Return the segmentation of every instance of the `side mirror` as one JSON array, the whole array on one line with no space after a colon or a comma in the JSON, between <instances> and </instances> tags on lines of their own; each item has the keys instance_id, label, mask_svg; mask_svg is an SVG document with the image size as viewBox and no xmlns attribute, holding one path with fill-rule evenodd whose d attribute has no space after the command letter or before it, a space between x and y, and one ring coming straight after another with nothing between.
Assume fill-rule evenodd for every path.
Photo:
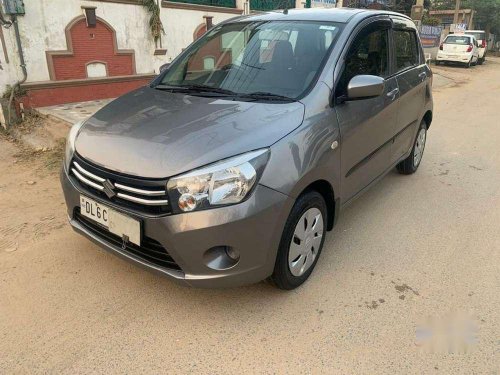
<instances>
[{"instance_id":1,"label":"side mirror","mask_svg":"<svg viewBox=\"0 0 500 375\"><path fill-rule=\"evenodd\" d=\"M385 85L384 79L378 76L368 75L357 75L350 80L348 84L347 91L347 100L362 99L372 98L379 96L383 93Z\"/></svg>"}]
</instances>

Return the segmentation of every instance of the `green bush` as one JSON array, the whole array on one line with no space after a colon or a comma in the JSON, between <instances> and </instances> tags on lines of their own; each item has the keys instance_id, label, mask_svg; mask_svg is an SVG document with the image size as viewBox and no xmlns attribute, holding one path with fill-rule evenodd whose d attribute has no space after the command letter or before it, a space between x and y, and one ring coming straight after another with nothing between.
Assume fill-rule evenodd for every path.
<instances>
[{"instance_id":1,"label":"green bush","mask_svg":"<svg viewBox=\"0 0 500 375\"><path fill-rule=\"evenodd\" d=\"M436 17L434 17L424 16L422 23L424 25L435 26L439 26L441 23L440 19Z\"/></svg>"}]
</instances>

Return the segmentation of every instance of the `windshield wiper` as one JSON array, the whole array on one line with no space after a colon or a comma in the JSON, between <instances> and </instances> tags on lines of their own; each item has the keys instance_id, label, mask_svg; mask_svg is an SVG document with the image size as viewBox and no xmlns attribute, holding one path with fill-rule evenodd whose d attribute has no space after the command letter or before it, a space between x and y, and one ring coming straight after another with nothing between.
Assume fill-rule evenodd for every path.
<instances>
[{"instance_id":1,"label":"windshield wiper","mask_svg":"<svg viewBox=\"0 0 500 375\"><path fill-rule=\"evenodd\" d=\"M225 95L232 96L236 95L236 93L230 90L199 84L190 84L186 85L158 85L154 88L160 90L165 90L174 92L178 91L187 92L203 92L221 94Z\"/></svg>"},{"instance_id":2,"label":"windshield wiper","mask_svg":"<svg viewBox=\"0 0 500 375\"><path fill-rule=\"evenodd\" d=\"M260 67L244 63L245 62L241 62L241 64L251 68L261 70L265 70L265 68L264 67Z\"/></svg>"},{"instance_id":3,"label":"windshield wiper","mask_svg":"<svg viewBox=\"0 0 500 375\"><path fill-rule=\"evenodd\" d=\"M171 85L166 85L160 84L152 87L155 88L153 89L169 91L174 90L183 89L179 86Z\"/></svg>"},{"instance_id":4,"label":"windshield wiper","mask_svg":"<svg viewBox=\"0 0 500 375\"><path fill-rule=\"evenodd\" d=\"M179 87L185 88L189 90L203 92L211 92L230 95L235 95L237 94L233 91L226 89L200 84L189 84L187 85L180 85Z\"/></svg>"},{"instance_id":5,"label":"windshield wiper","mask_svg":"<svg viewBox=\"0 0 500 375\"><path fill-rule=\"evenodd\" d=\"M272 93L268 92L251 92L253 93L243 94L239 95L240 97L253 99L258 100L269 100L284 101L288 101L292 102L296 101L296 99L282 95Z\"/></svg>"},{"instance_id":6,"label":"windshield wiper","mask_svg":"<svg viewBox=\"0 0 500 375\"><path fill-rule=\"evenodd\" d=\"M233 91L226 89L215 87L199 84L190 84L188 85L158 85L154 87L156 89L174 92L197 93L212 93L217 95L221 95L225 97L241 98L255 101L260 100L275 101L294 102L296 99L281 95L268 92L237 93Z\"/></svg>"}]
</instances>

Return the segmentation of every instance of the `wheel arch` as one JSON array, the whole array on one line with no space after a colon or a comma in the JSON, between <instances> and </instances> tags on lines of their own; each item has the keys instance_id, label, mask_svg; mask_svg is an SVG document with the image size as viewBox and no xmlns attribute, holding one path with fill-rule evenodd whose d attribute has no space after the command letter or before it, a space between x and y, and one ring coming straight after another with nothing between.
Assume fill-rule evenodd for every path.
<instances>
[{"instance_id":1,"label":"wheel arch","mask_svg":"<svg viewBox=\"0 0 500 375\"><path fill-rule=\"evenodd\" d=\"M306 186L298 196L300 196L307 192L311 191L315 191L322 195L322 196L325 201L327 209L327 229L328 231L332 230L336 222L338 216L339 206L338 198L337 200L335 194L333 187L327 180L320 179L310 183L307 187Z\"/></svg>"},{"instance_id":2,"label":"wheel arch","mask_svg":"<svg viewBox=\"0 0 500 375\"><path fill-rule=\"evenodd\" d=\"M427 110L423 117L423 121L425 121L427 126L427 129L429 129L432 122L433 116L432 112L431 110Z\"/></svg>"}]
</instances>

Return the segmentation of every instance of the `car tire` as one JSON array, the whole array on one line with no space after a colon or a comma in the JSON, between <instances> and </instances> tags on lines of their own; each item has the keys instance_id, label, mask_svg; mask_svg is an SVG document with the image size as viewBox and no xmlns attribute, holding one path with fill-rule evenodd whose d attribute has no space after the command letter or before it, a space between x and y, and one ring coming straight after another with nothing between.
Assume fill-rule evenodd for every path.
<instances>
[{"instance_id":1,"label":"car tire","mask_svg":"<svg viewBox=\"0 0 500 375\"><path fill-rule=\"evenodd\" d=\"M437 66L438 66L442 63L440 61L436 61L435 64Z\"/></svg>"},{"instance_id":2,"label":"car tire","mask_svg":"<svg viewBox=\"0 0 500 375\"><path fill-rule=\"evenodd\" d=\"M326 233L327 219L327 211L325 201L321 194L315 191L309 191L300 196L295 203L288 218L284 228L278 251L273 274L270 278L271 283L277 287L284 290L291 290L297 288L307 280L314 269L322 251Z\"/></svg>"},{"instance_id":3,"label":"car tire","mask_svg":"<svg viewBox=\"0 0 500 375\"><path fill-rule=\"evenodd\" d=\"M465 64L465 68L467 69L471 67L471 64L472 58L468 61L469 62Z\"/></svg>"},{"instance_id":4,"label":"car tire","mask_svg":"<svg viewBox=\"0 0 500 375\"><path fill-rule=\"evenodd\" d=\"M484 58L480 58L479 60L478 58L478 64L481 65L483 64L484 60Z\"/></svg>"},{"instance_id":5,"label":"car tire","mask_svg":"<svg viewBox=\"0 0 500 375\"><path fill-rule=\"evenodd\" d=\"M427 126L426 121L422 120L415 139L412 150L409 156L398 164L396 167L399 173L407 175L412 174L416 172L421 162L425 148L425 146L427 135Z\"/></svg>"}]
</instances>

